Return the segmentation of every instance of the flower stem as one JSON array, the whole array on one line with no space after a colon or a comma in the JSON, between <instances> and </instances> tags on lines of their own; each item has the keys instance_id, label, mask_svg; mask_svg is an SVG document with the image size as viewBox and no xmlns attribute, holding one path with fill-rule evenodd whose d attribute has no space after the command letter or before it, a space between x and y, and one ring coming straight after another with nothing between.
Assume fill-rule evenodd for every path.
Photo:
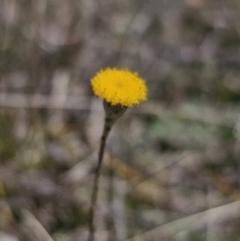
<instances>
[{"instance_id":1,"label":"flower stem","mask_svg":"<svg viewBox=\"0 0 240 241\"><path fill-rule=\"evenodd\" d=\"M99 148L98 158L98 162L97 167L94 178L93 190L91 200L90 212L89 229L89 236L88 241L94 241L95 239L95 222L94 222L96 210L98 194L99 186L99 182L102 164L107 137L111 129L112 125L113 124L109 122L107 118L106 117L103 133L101 139L100 150Z\"/></svg>"},{"instance_id":2,"label":"flower stem","mask_svg":"<svg viewBox=\"0 0 240 241\"><path fill-rule=\"evenodd\" d=\"M96 211L98 194L99 186L99 182L102 164L106 142L108 135L112 127L117 120L119 118L123 115L127 108L119 105L115 106L113 106L107 102L105 101L103 102L104 106L105 114L106 114L103 132L101 139L100 147L98 155L98 162L97 167L94 178L93 189L91 200L90 211L89 216L90 214L89 225L89 236L88 241L95 241L95 215Z\"/></svg>"}]
</instances>

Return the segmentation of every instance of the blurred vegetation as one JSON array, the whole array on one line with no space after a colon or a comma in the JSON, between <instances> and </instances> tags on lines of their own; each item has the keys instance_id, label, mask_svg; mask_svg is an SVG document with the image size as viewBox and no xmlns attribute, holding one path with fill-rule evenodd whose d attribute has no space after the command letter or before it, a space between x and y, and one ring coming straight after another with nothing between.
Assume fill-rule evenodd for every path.
<instances>
[{"instance_id":1,"label":"blurred vegetation","mask_svg":"<svg viewBox=\"0 0 240 241\"><path fill-rule=\"evenodd\" d=\"M198 241L240 241L240 168L239 164L240 146L240 124L239 120L240 88L239 50L240 44L240 3L235 0L224 1L190 0L110 1L76 0L64 1L54 0L29 1L6 0L0 2L0 215L0 241L51 241L87 241L88 226L88 213L93 175L96 165L96 156L103 123L103 112L101 101L93 96L89 83L90 79L99 69L111 66L130 69L137 72L146 80L149 90L148 101L128 111L115 127L109 138L100 187L97 240L125 241L147 240Z\"/></svg>"}]
</instances>

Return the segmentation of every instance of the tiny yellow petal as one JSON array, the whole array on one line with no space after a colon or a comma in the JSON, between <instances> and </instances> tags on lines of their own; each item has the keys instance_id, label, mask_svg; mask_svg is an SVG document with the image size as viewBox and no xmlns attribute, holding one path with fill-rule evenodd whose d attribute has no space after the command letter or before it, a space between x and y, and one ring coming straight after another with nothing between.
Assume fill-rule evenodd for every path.
<instances>
[{"instance_id":1,"label":"tiny yellow petal","mask_svg":"<svg viewBox=\"0 0 240 241\"><path fill-rule=\"evenodd\" d=\"M98 72L92 79L91 82L92 88L95 95L114 105L120 105L130 107L138 104L142 101L147 100L147 88L144 80L139 77L137 73L133 73L128 70L124 70L112 68L108 68Z\"/></svg>"}]
</instances>

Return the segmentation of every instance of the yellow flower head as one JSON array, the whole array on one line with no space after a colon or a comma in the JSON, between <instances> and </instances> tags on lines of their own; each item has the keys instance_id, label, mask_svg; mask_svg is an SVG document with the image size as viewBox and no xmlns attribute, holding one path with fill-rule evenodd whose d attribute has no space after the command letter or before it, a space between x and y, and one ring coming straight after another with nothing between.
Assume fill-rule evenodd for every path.
<instances>
[{"instance_id":1,"label":"yellow flower head","mask_svg":"<svg viewBox=\"0 0 240 241\"><path fill-rule=\"evenodd\" d=\"M127 70L123 70L112 68L108 68L100 71L92 78L91 83L94 94L103 99L112 105L120 105L129 107L135 105L139 104L141 101L146 100L147 92L147 88L143 79L140 78L137 73L133 73Z\"/></svg>"}]
</instances>

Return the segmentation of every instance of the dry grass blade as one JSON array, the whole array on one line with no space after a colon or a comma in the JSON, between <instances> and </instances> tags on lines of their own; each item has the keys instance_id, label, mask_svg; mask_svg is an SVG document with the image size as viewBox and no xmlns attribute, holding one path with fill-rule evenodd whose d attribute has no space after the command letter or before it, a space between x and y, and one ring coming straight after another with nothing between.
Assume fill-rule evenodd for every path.
<instances>
[{"instance_id":1,"label":"dry grass blade","mask_svg":"<svg viewBox=\"0 0 240 241\"><path fill-rule=\"evenodd\" d=\"M65 173L63 178L65 182L70 182L68 183L74 184L79 182L89 175L89 173L96 161L97 157L96 153L95 152L93 153L77 164L75 165L69 170Z\"/></svg>"},{"instance_id":2,"label":"dry grass blade","mask_svg":"<svg viewBox=\"0 0 240 241\"><path fill-rule=\"evenodd\" d=\"M42 241L54 241L49 234L44 228L38 220L27 210L22 210L23 224L23 226L26 232L27 236L31 237L33 239L31 240Z\"/></svg>"},{"instance_id":3,"label":"dry grass blade","mask_svg":"<svg viewBox=\"0 0 240 241\"><path fill-rule=\"evenodd\" d=\"M214 208L185 217L166 224L129 239L126 241L138 241L142 240L147 241L158 241L163 239L167 239L178 233L180 231L186 229L190 229L207 225L210 216L212 221L223 222L231 219L240 217L240 200L229 204Z\"/></svg>"},{"instance_id":4,"label":"dry grass blade","mask_svg":"<svg viewBox=\"0 0 240 241\"><path fill-rule=\"evenodd\" d=\"M4 93L0 94L0 105L1 107L22 108L32 108L37 109L41 108L52 109L83 110L87 110L89 109L87 103L87 98L82 96L57 95L52 95L49 97L39 94L35 95L17 94L2 94Z\"/></svg>"}]
</instances>

